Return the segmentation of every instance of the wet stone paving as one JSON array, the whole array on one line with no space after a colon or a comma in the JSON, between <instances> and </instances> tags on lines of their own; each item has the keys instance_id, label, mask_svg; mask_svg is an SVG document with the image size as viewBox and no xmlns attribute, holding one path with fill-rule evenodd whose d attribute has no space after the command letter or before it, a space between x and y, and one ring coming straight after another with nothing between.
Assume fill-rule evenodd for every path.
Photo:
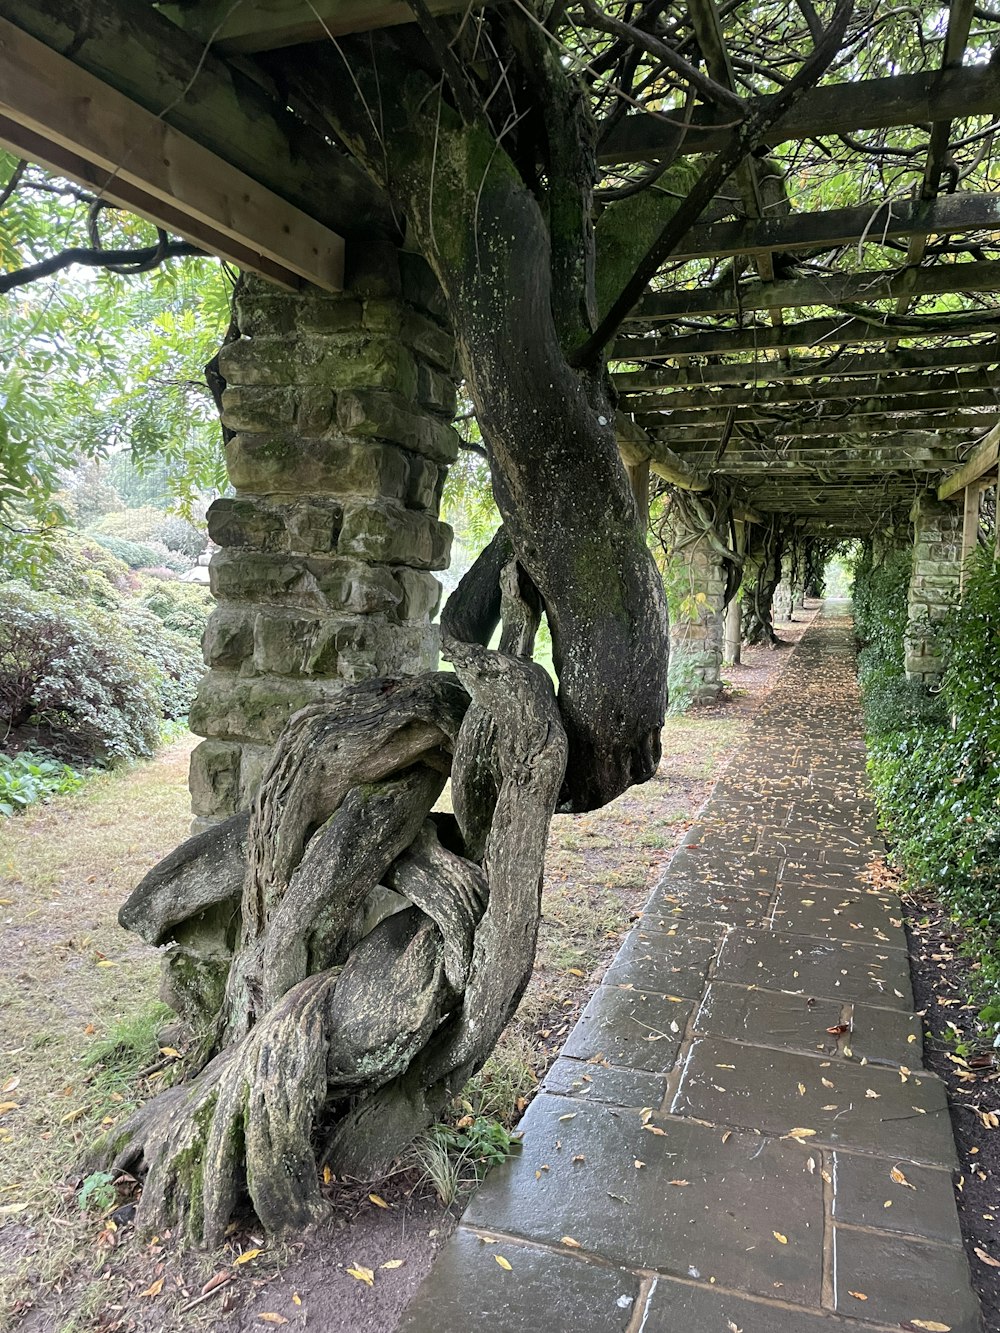
<instances>
[{"instance_id":1,"label":"wet stone paving","mask_svg":"<svg viewBox=\"0 0 1000 1333\"><path fill-rule=\"evenodd\" d=\"M487 1178L400 1325L400 1333L455 1333L470 1329L531 1333L840 1333L904 1329L980 1333L981 1321L960 1239L952 1180L956 1159L943 1084L924 1070L898 899L876 888L869 861L883 850L868 793L850 630L843 604L827 603L795 650L742 747L682 844L521 1122L523 1148Z\"/></svg>"}]
</instances>

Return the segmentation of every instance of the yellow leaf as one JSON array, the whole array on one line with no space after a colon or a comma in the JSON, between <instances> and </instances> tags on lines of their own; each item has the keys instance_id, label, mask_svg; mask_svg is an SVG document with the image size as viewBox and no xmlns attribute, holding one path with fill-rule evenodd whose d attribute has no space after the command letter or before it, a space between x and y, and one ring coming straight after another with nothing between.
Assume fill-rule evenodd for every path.
<instances>
[{"instance_id":1,"label":"yellow leaf","mask_svg":"<svg viewBox=\"0 0 1000 1333\"><path fill-rule=\"evenodd\" d=\"M390 1206L382 1197L377 1194L371 1193L368 1197L373 1204L382 1209L388 1209Z\"/></svg>"},{"instance_id":2,"label":"yellow leaf","mask_svg":"<svg viewBox=\"0 0 1000 1333\"><path fill-rule=\"evenodd\" d=\"M62 1116L60 1120L60 1124L72 1123L82 1117L86 1112L87 1107L83 1106L71 1111Z\"/></svg>"},{"instance_id":3,"label":"yellow leaf","mask_svg":"<svg viewBox=\"0 0 1000 1333\"><path fill-rule=\"evenodd\" d=\"M867 1301L867 1295L861 1292L852 1290L847 1294L860 1301Z\"/></svg>"},{"instance_id":4,"label":"yellow leaf","mask_svg":"<svg viewBox=\"0 0 1000 1333\"><path fill-rule=\"evenodd\" d=\"M139 1294L144 1297L156 1297L161 1293L165 1279L161 1277L155 1281L144 1291Z\"/></svg>"},{"instance_id":5,"label":"yellow leaf","mask_svg":"<svg viewBox=\"0 0 1000 1333\"><path fill-rule=\"evenodd\" d=\"M911 1184L905 1176L903 1172L897 1167L893 1167L890 1172L891 1179L896 1183L914 1190L917 1188Z\"/></svg>"},{"instance_id":6,"label":"yellow leaf","mask_svg":"<svg viewBox=\"0 0 1000 1333\"><path fill-rule=\"evenodd\" d=\"M233 1262L235 1267L248 1263L260 1255L261 1251L258 1247L243 1252Z\"/></svg>"},{"instance_id":7,"label":"yellow leaf","mask_svg":"<svg viewBox=\"0 0 1000 1333\"><path fill-rule=\"evenodd\" d=\"M180 1058L180 1052L174 1048L169 1046L159 1047L160 1054L175 1059Z\"/></svg>"},{"instance_id":8,"label":"yellow leaf","mask_svg":"<svg viewBox=\"0 0 1000 1333\"><path fill-rule=\"evenodd\" d=\"M1000 1268L1000 1261L992 1257L984 1250L977 1246L974 1252L981 1261L987 1265L994 1268Z\"/></svg>"},{"instance_id":9,"label":"yellow leaf","mask_svg":"<svg viewBox=\"0 0 1000 1333\"><path fill-rule=\"evenodd\" d=\"M324 1165L322 1176L324 1184L329 1184L333 1178L333 1174L329 1165Z\"/></svg>"},{"instance_id":10,"label":"yellow leaf","mask_svg":"<svg viewBox=\"0 0 1000 1333\"><path fill-rule=\"evenodd\" d=\"M805 1096L806 1092L806 1087L803 1083L799 1082L797 1086L798 1090L800 1096Z\"/></svg>"},{"instance_id":11,"label":"yellow leaf","mask_svg":"<svg viewBox=\"0 0 1000 1333\"><path fill-rule=\"evenodd\" d=\"M801 1141L802 1140L815 1136L817 1132L815 1129L799 1127L789 1130L787 1137Z\"/></svg>"},{"instance_id":12,"label":"yellow leaf","mask_svg":"<svg viewBox=\"0 0 1000 1333\"><path fill-rule=\"evenodd\" d=\"M507 1259L500 1255L495 1255L495 1261L500 1267L506 1271L512 1271L512 1266Z\"/></svg>"},{"instance_id":13,"label":"yellow leaf","mask_svg":"<svg viewBox=\"0 0 1000 1333\"><path fill-rule=\"evenodd\" d=\"M393 1270L397 1269L403 1265L404 1261L400 1259L392 1259L381 1264L380 1268L388 1270Z\"/></svg>"},{"instance_id":14,"label":"yellow leaf","mask_svg":"<svg viewBox=\"0 0 1000 1333\"><path fill-rule=\"evenodd\" d=\"M301 1306L302 1302L301 1298L297 1292L292 1294L292 1302L297 1306Z\"/></svg>"},{"instance_id":15,"label":"yellow leaf","mask_svg":"<svg viewBox=\"0 0 1000 1333\"><path fill-rule=\"evenodd\" d=\"M773 1231L772 1233L774 1237L780 1244L785 1245L788 1243L787 1236L777 1231Z\"/></svg>"},{"instance_id":16,"label":"yellow leaf","mask_svg":"<svg viewBox=\"0 0 1000 1333\"><path fill-rule=\"evenodd\" d=\"M12 1101L8 1101L6 1102L0 1103L0 1114L4 1114L19 1107L19 1103Z\"/></svg>"},{"instance_id":17,"label":"yellow leaf","mask_svg":"<svg viewBox=\"0 0 1000 1333\"><path fill-rule=\"evenodd\" d=\"M347 1274L364 1283L370 1287L374 1287L374 1271L361 1265L357 1265L346 1269Z\"/></svg>"},{"instance_id":18,"label":"yellow leaf","mask_svg":"<svg viewBox=\"0 0 1000 1333\"><path fill-rule=\"evenodd\" d=\"M582 978L585 976L584 971L578 968L566 968L567 974Z\"/></svg>"},{"instance_id":19,"label":"yellow leaf","mask_svg":"<svg viewBox=\"0 0 1000 1333\"><path fill-rule=\"evenodd\" d=\"M668 1182L670 1186L679 1187L687 1187L690 1183L687 1179L673 1179Z\"/></svg>"},{"instance_id":20,"label":"yellow leaf","mask_svg":"<svg viewBox=\"0 0 1000 1333\"><path fill-rule=\"evenodd\" d=\"M581 1243L575 1239L569 1236L562 1236L560 1243L572 1248L581 1248Z\"/></svg>"},{"instance_id":21,"label":"yellow leaf","mask_svg":"<svg viewBox=\"0 0 1000 1333\"><path fill-rule=\"evenodd\" d=\"M103 959L97 962L97 967L108 968L114 967L117 965L115 961Z\"/></svg>"},{"instance_id":22,"label":"yellow leaf","mask_svg":"<svg viewBox=\"0 0 1000 1333\"><path fill-rule=\"evenodd\" d=\"M951 1333L951 1326L945 1324L937 1321L927 1320L913 1319L909 1321L915 1328L926 1331L926 1333Z\"/></svg>"},{"instance_id":23,"label":"yellow leaf","mask_svg":"<svg viewBox=\"0 0 1000 1333\"><path fill-rule=\"evenodd\" d=\"M277 1313L271 1312L263 1312L258 1315L258 1319L263 1322L273 1325L284 1325L289 1322L285 1317Z\"/></svg>"},{"instance_id":24,"label":"yellow leaf","mask_svg":"<svg viewBox=\"0 0 1000 1333\"><path fill-rule=\"evenodd\" d=\"M660 1127L649 1124L644 1124L642 1128L656 1136L666 1136L666 1131Z\"/></svg>"}]
</instances>

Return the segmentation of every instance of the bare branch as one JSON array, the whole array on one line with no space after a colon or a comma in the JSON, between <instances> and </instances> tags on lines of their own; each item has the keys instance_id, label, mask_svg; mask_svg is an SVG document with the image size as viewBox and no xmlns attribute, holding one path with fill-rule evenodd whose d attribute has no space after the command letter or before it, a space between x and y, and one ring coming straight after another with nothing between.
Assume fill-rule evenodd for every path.
<instances>
[{"instance_id":1,"label":"bare branch","mask_svg":"<svg viewBox=\"0 0 1000 1333\"><path fill-rule=\"evenodd\" d=\"M150 271L169 259L183 257L204 256L205 252L190 243L165 239L156 245L137 249L104 250L85 247L72 247L37 263L0 275L0 295L50 276L74 265L110 269L114 271L134 274Z\"/></svg>"}]
</instances>

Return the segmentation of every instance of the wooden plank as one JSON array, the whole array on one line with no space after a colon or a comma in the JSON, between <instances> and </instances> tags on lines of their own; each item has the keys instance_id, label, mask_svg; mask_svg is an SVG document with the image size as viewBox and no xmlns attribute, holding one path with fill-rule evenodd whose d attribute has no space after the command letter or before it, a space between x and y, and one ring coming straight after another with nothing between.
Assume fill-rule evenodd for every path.
<instances>
[{"instance_id":1,"label":"wooden plank","mask_svg":"<svg viewBox=\"0 0 1000 1333\"><path fill-rule=\"evenodd\" d=\"M751 256L770 251L789 252L832 249L855 244L880 245L884 240L903 238L916 231L939 235L978 230L996 232L1000 227L1000 196L988 193L956 193L931 201L895 200L854 207L792 214L781 218L719 222L692 228L670 256L670 262L741 255Z\"/></svg>"},{"instance_id":2,"label":"wooden plank","mask_svg":"<svg viewBox=\"0 0 1000 1333\"><path fill-rule=\"evenodd\" d=\"M898 416L873 414L826 419L822 417L814 420L798 417L782 421L768 419L734 428L733 440L782 440L904 433L901 429L903 423ZM994 411L982 412L971 411L946 414L911 414L906 420L908 427L907 434L914 432L932 432L939 435L958 434L970 435L988 430L996 415ZM721 427L710 423L676 427L671 420L657 414L636 414L636 420L645 429L668 434L671 445L675 448L702 440L714 440L720 435Z\"/></svg>"},{"instance_id":3,"label":"wooden plank","mask_svg":"<svg viewBox=\"0 0 1000 1333\"><path fill-rule=\"evenodd\" d=\"M929 71L813 88L763 135L763 145L772 147L785 142L876 129L925 124L974 116L995 116L1000 100L1000 71L994 65L977 65L946 72ZM598 147L599 161L605 164L651 161L683 155L718 153L728 139L730 118L724 110L696 106L690 127L683 133L677 128L680 106L665 108L662 118L652 112L634 112L620 120Z\"/></svg>"},{"instance_id":4,"label":"wooden plank","mask_svg":"<svg viewBox=\"0 0 1000 1333\"><path fill-rule=\"evenodd\" d=\"M960 577L960 594L963 590L966 578L966 561L978 543L980 523L980 510L983 485L981 478L966 487L963 493L963 526Z\"/></svg>"},{"instance_id":5,"label":"wooden plank","mask_svg":"<svg viewBox=\"0 0 1000 1333\"><path fill-rule=\"evenodd\" d=\"M901 267L885 270L789 279L767 283L742 283L735 293L730 285L721 290L697 289L649 293L625 323L644 323L703 315L763 311L779 306L785 308L824 306L836 307L847 302L864 302L961 292L1000 292L1000 262L993 261L940 263L927 268Z\"/></svg>"},{"instance_id":6,"label":"wooden plank","mask_svg":"<svg viewBox=\"0 0 1000 1333\"><path fill-rule=\"evenodd\" d=\"M782 350L793 348L879 342L894 337L953 337L967 339L971 332L994 332L1000 323L1000 307L989 307L968 312L961 329L949 334L938 329L919 335L915 332L901 333L878 322L845 316L838 318L818 318L776 328L760 325L715 329L666 337L623 337L614 342L613 357L617 360L671 360L687 356L709 356Z\"/></svg>"},{"instance_id":7,"label":"wooden plank","mask_svg":"<svg viewBox=\"0 0 1000 1333\"><path fill-rule=\"evenodd\" d=\"M189 34L183 32L145 0L0 0L1 16L242 171L341 236L370 239L374 233L394 237L396 229L385 199L352 160L332 147L325 136L304 125L262 83L230 65Z\"/></svg>"},{"instance_id":8,"label":"wooden plank","mask_svg":"<svg viewBox=\"0 0 1000 1333\"><path fill-rule=\"evenodd\" d=\"M32 37L0 17L0 112L6 119L9 136L14 125L52 145L52 153L41 159L58 170L65 169L55 158L74 156L91 164L97 176L88 181L100 194L131 186L142 193L146 217L222 254L225 239L234 240L240 253L255 253L284 270L291 285L295 276L329 291L343 290L344 241L341 237L244 173Z\"/></svg>"},{"instance_id":9,"label":"wooden plank","mask_svg":"<svg viewBox=\"0 0 1000 1333\"><path fill-rule=\"evenodd\" d=\"M764 355L749 360L719 365L700 365L683 368L652 366L637 370L620 371L613 378L619 389L674 387L695 388L717 385L739 385L744 387L818 378L839 382L842 393L851 391L850 377L987 366L1000 365L1000 340L991 340L965 345L956 343L934 348L905 348L895 352L870 354L849 350L839 354L800 358L788 361Z\"/></svg>"},{"instance_id":10,"label":"wooden plank","mask_svg":"<svg viewBox=\"0 0 1000 1333\"><path fill-rule=\"evenodd\" d=\"M870 415L911 417L918 414L940 413L950 415L977 408L986 408L1000 414L1000 386L973 391L903 395L895 396L876 393L869 397L844 398L831 396L836 386L831 385L831 395L821 400L823 418L832 419ZM622 406L636 415L658 412L662 421L672 427L694 426L757 425L764 427L779 424L786 419L793 401L785 389L786 397L772 395L770 403L756 402L736 406L716 405L686 408L674 407L674 400L682 395L664 395L622 396Z\"/></svg>"},{"instance_id":11,"label":"wooden plank","mask_svg":"<svg viewBox=\"0 0 1000 1333\"><path fill-rule=\"evenodd\" d=\"M977 447L964 465L942 482L937 491L938 500L946 500L962 491L997 465L1000 454L1000 425L997 425Z\"/></svg>"},{"instance_id":12,"label":"wooden plank","mask_svg":"<svg viewBox=\"0 0 1000 1333\"><path fill-rule=\"evenodd\" d=\"M792 403L836 403L844 401L844 393L849 391L858 411L868 411L867 403L882 402L886 411L895 411L897 399L914 411L921 411L923 406L989 406L995 403L1000 412L1000 387L994 374L982 370L937 372L930 370L921 373L895 373L854 379L806 380L770 387L755 385L698 389L670 388L629 388L626 375L614 377L622 406L632 411L703 409L725 418L733 407L739 420L740 410L749 409L766 413L769 407L785 408Z\"/></svg>"},{"instance_id":13,"label":"wooden plank","mask_svg":"<svg viewBox=\"0 0 1000 1333\"><path fill-rule=\"evenodd\" d=\"M226 52L256 52L353 33L370 31L414 22L413 9L403 0L263 0L236 5L230 0L213 0L199 5L164 5L163 10L180 25L205 41L214 36L214 45ZM434 15L463 12L469 5L458 0L427 0L427 8Z\"/></svg>"}]
</instances>

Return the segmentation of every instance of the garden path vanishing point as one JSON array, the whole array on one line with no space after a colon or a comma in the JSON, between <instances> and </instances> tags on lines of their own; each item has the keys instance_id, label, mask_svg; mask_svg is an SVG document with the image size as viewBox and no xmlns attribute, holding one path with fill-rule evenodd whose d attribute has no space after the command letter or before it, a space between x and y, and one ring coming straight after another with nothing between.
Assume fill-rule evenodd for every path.
<instances>
[{"instance_id":1,"label":"garden path vanishing point","mask_svg":"<svg viewBox=\"0 0 1000 1333\"><path fill-rule=\"evenodd\" d=\"M920 1017L914 1015L905 935L897 897L875 888L865 872L882 848L868 791L851 634L843 603L827 603L802 640L738 753L672 861L522 1121L523 1149L487 1178L400 1324L398 1333L458 1333L472 1327L518 1333L853 1333L904 1329L977 1333L982 1324L960 1238L951 1173L956 1161L944 1085L922 1069Z\"/></svg>"}]
</instances>

